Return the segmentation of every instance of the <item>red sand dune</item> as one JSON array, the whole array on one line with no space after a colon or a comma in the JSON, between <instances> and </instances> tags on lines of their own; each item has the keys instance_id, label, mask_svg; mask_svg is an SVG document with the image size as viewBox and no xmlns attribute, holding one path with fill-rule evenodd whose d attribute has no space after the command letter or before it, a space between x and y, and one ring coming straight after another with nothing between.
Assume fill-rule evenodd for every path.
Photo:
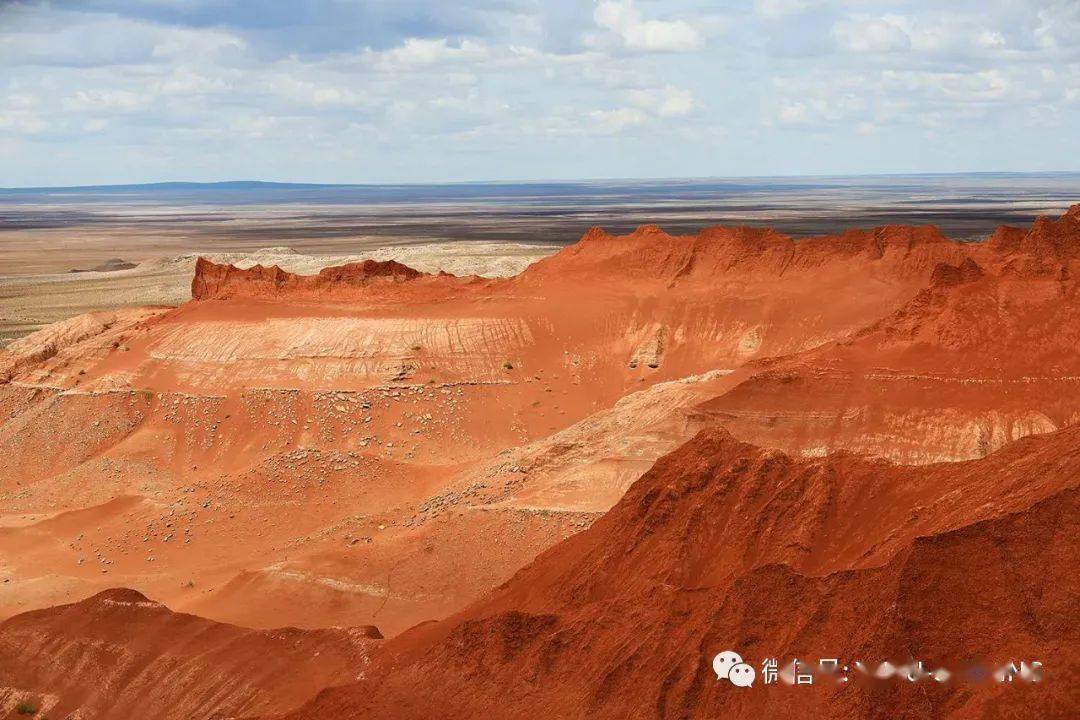
<instances>
[{"instance_id":1,"label":"red sand dune","mask_svg":"<svg viewBox=\"0 0 1080 720\"><path fill-rule=\"evenodd\" d=\"M1075 472L1049 463L1047 478L1031 482L1053 453L1075 461L1078 388L1080 205L1059 219L1040 219L1030 229L1000 228L986 244L953 243L932 228L889 227L797 241L770 230L713 227L693 236L671 236L650 225L621 238L591 229L580 242L504 281L422 274L396 263L361 263L302 278L271 267L245 270L199 261L192 286L194 300L182 306L80 318L46 328L0 352L0 618L127 585L176 609L251 628L377 625L389 637L425 620L465 614L406 633L378 654L371 683L390 702L416 692L412 713L431 701L427 662L447 661L431 678L452 687L450 715L483 710L522 646L535 684L507 697L507 708L532 712L548 703L571 716L695 715L747 701L717 696L693 642L737 632L746 652L841 652L894 653L909 615L928 628L917 651L937 659L983 637L934 635L947 630L910 593L948 602L926 577L939 558L921 537L959 542L957 570L987 577L1002 567L1004 592L1055 580L1060 542L1029 571L971 550L964 534L1011 517L1033 533L1044 520L1041 499L1058 505ZM653 517L643 538L671 536L650 560L617 543L607 568L598 555L579 568L575 549L629 529L611 530L633 499L682 457L701 470L684 509L671 498L672 528ZM752 448L712 429L650 471L611 514L603 515L657 458L716 424L742 440L808 457L803 461ZM753 493L702 493L729 462L749 468ZM1041 632L1029 646L1003 636L969 651L1062 653ZM79 671L56 695L95 718L86 675ZM379 716L393 706L357 699L367 689L324 697L325 708L362 707ZM818 625L762 606L771 597L816 609ZM874 632L859 628L854 612L831 613L843 597L861 597ZM710 613L722 605L767 626L759 635ZM948 699L962 717L998 701ZM24 690L60 682L31 665ZM554 546L534 565L485 601L474 601ZM31 612L10 621L28 632L51 616ZM884 705L918 715L917 701L902 693ZM845 452L889 458L920 468L860 460ZM841 715L857 718L868 706L841 702ZM689 522L712 524L701 545ZM668 649L649 655L639 639ZM474 704L465 688L480 680ZM254 713L287 709L277 701Z\"/></svg>"}]
</instances>

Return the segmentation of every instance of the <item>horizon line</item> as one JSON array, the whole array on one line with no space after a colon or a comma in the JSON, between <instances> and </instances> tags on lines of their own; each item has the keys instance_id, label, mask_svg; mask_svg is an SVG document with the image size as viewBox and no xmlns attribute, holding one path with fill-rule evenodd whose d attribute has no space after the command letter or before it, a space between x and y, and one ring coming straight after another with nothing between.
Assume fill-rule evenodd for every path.
<instances>
[{"instance_id":1,"label":"horizon line","mask_svg":"<svg viewBox=\"0 0 1080 720\"><path fill-rule=\"evenodd\" d=\"M495 179L473 180L387 182L318 182L246 179L214 180L171 180L63 185L0 186L0 192L22 191L81 190L131 188L223 186L230 185L321 188L434 187L445 186L494 185L523 185L654 182L693 182L716 181L870 178L989 176L1080 176L1080 170L1040 170L1026 171L1004 170L982 170L976 171L917 172L843 173L758 175L628 177L554 178L520 180Z\"/></svg>"}]
</instances>

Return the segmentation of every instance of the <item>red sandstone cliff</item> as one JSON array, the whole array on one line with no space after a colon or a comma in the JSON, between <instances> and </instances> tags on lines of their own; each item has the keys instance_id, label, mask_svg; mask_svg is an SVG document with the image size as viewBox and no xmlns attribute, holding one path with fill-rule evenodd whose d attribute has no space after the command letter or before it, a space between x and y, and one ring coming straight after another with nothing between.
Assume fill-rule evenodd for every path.
<instances>
[{"instance_id":1,"label":"red sandstone cliff","mask_svg":"<svg viewBox=\"0 0 1080 720\"><path fill-rule=\"evenodd\" d=\"M671 236L656 225L643 225L627 235L613 236L597 226L588 230L578 242L528 267L518 281L548 283L566 279L577 282L585 275L593 282L657 281L669 284L707 284L723 280L829 272L832 267L855 268L887 278L927 280L940 263L959 265L967 258L1014 273L1067 275L1069 266L1080 259L1080 205L1073 206L1060 218L1039 217L1029 230L1000 226L985 243L959 243L946 237L934 226L888 226L796 240L771 228L709 226L695 235ZM369 261L324 269L316 276L299 276L274 267L256 266L245 270L198 259L191 289L193 299L241 296L270 297L283 294L313 294L321 297L381 283L399 283L427 276L395 261Z\"/></svg>"},{"instance_id":2,"label":"red sandstone cliff","mask_svg":"<svg viewBox=\"0 0 1080 720\"><path fill-rule=\"evenodd\" d=\"M938 262L960 262L970 252L971 246L949 240L934 227L885 226L869 230L851 230L840 235L808 238L797 241L770 228L730 227L709 227L692 236L671 236L655 225L641 226L626 236L613 236L598 228L591 228L578 243L527 268L522 274L523 280L552 281L557 277L590 275L607 281L653 279L672 284L707 284L726 280L820 272L841 263L850 271L855 268L899 279L918 277L925 279Z\"/></svg>"},{"instance_id":3,"label":"red sandstone cliff","mask_svg":"<svg viewBox=\"0 0 1080 720\"><path fill-rule=\"evenodd\" d=\"M379 283L401 283L421 277L422 273L395 261L382 261L368 260L358 263L325 268L312 277L289 273L276 266L268 268L258 265L244 270L231 265L220 265L200 257L197 261L192 284L192 298L196 300L229 297L272 297L283 294L298 295L306 294L317 295L332 291L338 293Z\"/></svg>"},{"instance_id":4,"label":"red sandstone cliff","mask_svg":"<svg viewBox=\"0 0 1080 720\"><path fill-rule=\"evenodd\" d=\"M1061 428L1080 422L1080 358L1074 350L1080 341L1080 284L1058 278L1056 274L1014 274L1010 260L997 268L1001 275L988 275L970 258L958 266L942 264L935 269L931 284L891 314L845 339L787 357L767 359L744 370L745 377L728 392L698 407L700 421L720 423L745 440L795 453L816 454L842 449L916 463L980 457L1022 436Z\"/></svg>"}]
</instances>

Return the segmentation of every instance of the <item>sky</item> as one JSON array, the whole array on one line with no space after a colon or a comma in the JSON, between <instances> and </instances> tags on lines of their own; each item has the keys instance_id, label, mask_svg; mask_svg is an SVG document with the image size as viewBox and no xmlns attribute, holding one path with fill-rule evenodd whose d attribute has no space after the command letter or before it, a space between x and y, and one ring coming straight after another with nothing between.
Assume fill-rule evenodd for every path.
<instances>
[{"instance_id":1,"label":"sky","mask_svg":"<svg viewBox=\"0 0 1080 720\"><path fill-rule=\"evenodd\" d=\"M248 179L303 182L418 182L990 171L1080 170L1080 0L764 0L709 2L631 0L0 0L0 187Z\"/></svg>"}]
</instances>

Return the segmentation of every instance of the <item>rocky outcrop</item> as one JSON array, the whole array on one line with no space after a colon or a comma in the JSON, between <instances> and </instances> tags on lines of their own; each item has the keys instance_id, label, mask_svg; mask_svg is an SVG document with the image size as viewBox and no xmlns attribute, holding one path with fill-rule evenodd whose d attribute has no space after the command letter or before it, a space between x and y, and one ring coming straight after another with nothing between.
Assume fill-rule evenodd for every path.
<instances>
[{"instance_id":1,"label":"rocky outcrop","mask_svg":"<svg viewBox=\"0 0 1080 720\"><path fill-rule=\"evenodd\" d=\"M973 282L984 276L981 268L972 258L967 258L960 264L956 266L945 263L939 263L935 268L932 274L930 283L931 287L949 287Z\"/></svg>"},{"instance_id":2,"label":"rocky outcrop","mask_svg":"<svg viewBox=\"0 0 1080 720\"><path fill-rule=\"evenodd\" d=\"M645 225L624 236L613 236L597 228L590 229L579 242L527 268L522 274L523 281L550 282L560 277L576 277L586 274L609 279L620 278L676 284L707 284L737 278L795 275L843 262L849 269L860 268L896 278L926 277L939 262L959 263L969 254L970 246L947 239L936 227L885 226L869 230L852 230L839 235L795 240L770 228L732 227L710 227L693 236L671 236L655 225Z\"/></svg>"},{"instance_id":3,"label":"rocky outcrop","mask_svg":"<svg viewBox=\"0 0 1080 720\"><path fill-rule=\"evenodd\" d=\"M1080 205L1074 206L1059 219L1039 217L1029 230L1002 226L984 243L960 243L947 238L934 226L909 226L893 225L796 240L771 228L707 227L695 235L672 236L656 225L642 225L627 235L616 236L596 227L590 228L578 242L524 269L519 281L547 283L589 275L594 282L617 279L677 284L713 283L732 278L796 275L838 265L895 279L928 279L940 264L960 265L968 257L982 264L1004 264L1014 273L1059 273L1080 255ZM398 283L416 279L425 275L395 261L367 261L323 269L315 276L295 275L276 266L241 269L198 258L192 285L192 298L199 300L215 297L270 297L284 293L326 295L332 289L339 293L380 283Z\"/></svg>"},{"instance_id":4,"label":"rocky outcrop","mask_svg":"<svg viewBox=\"0 0 1080 720\"><path fill-rule=\"evenodd\" d=\"M1077 266L1080 262L1080 204L1072 206L1061 218L1038 217L1029 231L1022 237L1011 233L1011 242L1004 243L1007 253L1003 261L1004 273L1013 276L1045 276L1064 279L1077 276Z\"/></svg>"},{"instance_id":5,"label":"rocky outcrop","mask_svg":"<svg viewBox=\"0 0 1080 720\"><path fill-rule=\"evenodd\" d=\"M268 268L258 265L244 270L231 265L219 265L200 257L197 261L191 289L193 300L204 300L212 298L243 297L269 298L284 294L295 295L324 295L330 292L341 293L379 283L399 283L417 279L424 274L393 260L384 261L366 260L362 262L325 268L312 277L287 273L276 266Z\"/></svg>"}]
</instances>

